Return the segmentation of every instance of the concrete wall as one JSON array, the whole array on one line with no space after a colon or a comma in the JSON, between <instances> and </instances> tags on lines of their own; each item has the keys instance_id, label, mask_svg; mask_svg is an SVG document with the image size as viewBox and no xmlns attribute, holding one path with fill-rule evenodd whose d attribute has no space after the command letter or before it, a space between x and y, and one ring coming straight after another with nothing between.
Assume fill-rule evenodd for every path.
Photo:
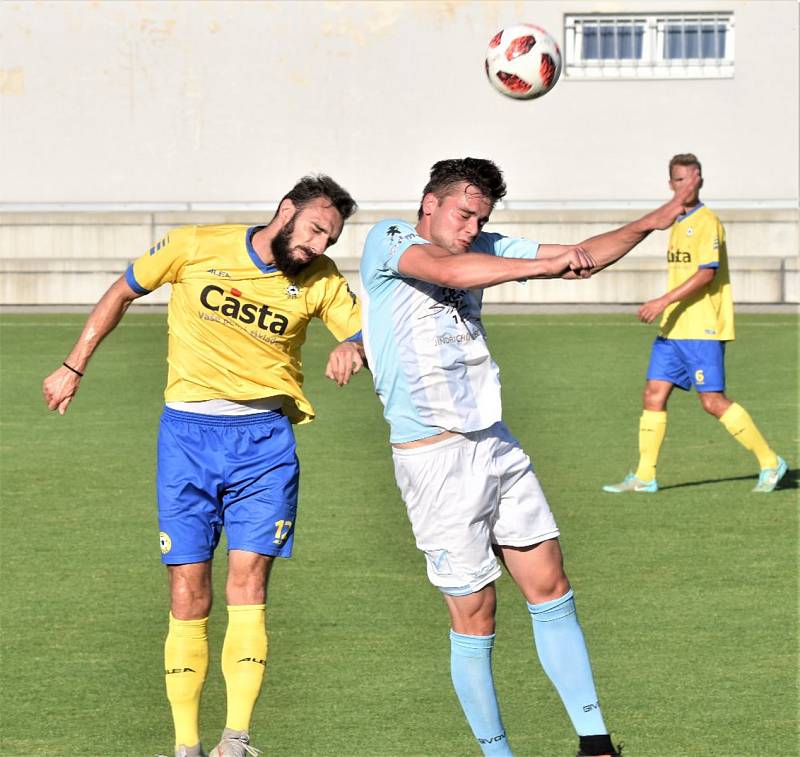
<instances>
[{"instance_id":1,"label":"concrete wall","mask_svg":"<svg viewBox=\"0 0 800 757\"><path fill-rule=\"evenodd\" d=\"M262 213L181 212L163 213L0 213L0 250L8 251L0 260L0 305L92 304L125 269L130 261L144 252L174 226L193 223L262 223L272 215L270 211ZM735 299L740 303L799 303L798 252L800 248L800 213L791 210L727 209L719 212L726 227ZM666 280L664 255L667 239L666 231L649 236L630 256L597 277L585 282L533 282L502 285L487 291L486 303L637 303L664 292ZM491 230L548 242L572 243L635 219L642 212L630 209L606 210L527 211L500 209L492 215ZM358 212L346 225L341 238L330 253L355 290L359 289L357 269L363 243L370 227L379 219L392 216L413 220L414 212L407 209ZM167 286L137 301L144 304L166 302L169 290Z\"/></svg>"},{"instance_id":2,"label":"concrete wall","mask_svg":"<svg viewBox=\"0 0 800 757\"><path fill-rule=\"evenodd\" d=\"M792 0L662 0L544 0L284 1L188 0L4 0L0 12L0 304L92 303L120 271L168 228L182 223L259 222L271 216L273 206L301 174L328 172L352 192L362 207L332 254L352 277L366 230L379 216L412 217L431 164L438 159L469 154L494 159L505 171L510 193L492 217L493 229L547 241L572 242L626 221L667 198L667 160L676 152L694 151L704 163L704 199L726 222L737 301L797 303L799 88L798 4ZM521 102L502 97L484 80L483 61L487 43L497 30L521 20L541 24L564 45L565 14L730 11L735 18L735 70L733 78L587 81L563 75L555 89L541 100ZM591 282L508 285L491 291L489 301L640 301L664 287L661 257L667 238L655 234L629 259Z\"/></svg>"},{"instance_id":3,"label":"concrete wall","mask_svg":"<svg viewBox=\"0 0 800 757\"><path fill-rule=\"evenodd\" d=\"M755 202L798 202L798 4L792 0L594 1L415 0L410 2L251 1L6 0L0 4L0 204L68 203L273 202L304 173L323 170L338 179L361 202L416 202L430 166L437 159L468 154L494 159L506 172L510 202L657 201L666 191L666 162L676 152L694 151L704 162L707 197L747 206ZM541 100L521 102L502 97L485 80L482 60L489 40L499 28L522 20L541 24L563 43L565 13L733 11L736 37L735 76L724 79L622 80L584 81L563 76L554 90Z\"/></svg>"}]
</instances>

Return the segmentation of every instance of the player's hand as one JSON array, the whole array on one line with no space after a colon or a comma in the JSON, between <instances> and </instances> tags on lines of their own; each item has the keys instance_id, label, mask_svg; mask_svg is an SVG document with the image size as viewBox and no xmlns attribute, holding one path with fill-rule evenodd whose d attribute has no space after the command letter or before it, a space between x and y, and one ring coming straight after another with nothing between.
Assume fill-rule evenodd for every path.
<instances>
[{"instance_id":1,"label":"player's hand","mask_svg":"<svg viewBox=\"0 0 800 757\"><path fill-rule=\"evenodd\" d=\"M325 372L326 377L334 381L340 386L346 385L352 376L363 368L366 362L363 344L359 342L342 342L330 353Z\"/></svg>"},{"instance_id":2,"label":"player's hand","mask_svg":"<svg viewBox=\"0 0 800 757\"><path fill-rule=\"evenodd\" d=\"M682 213L686 212L689 203L695 196L702 182L702 178L696 166L691 166L691 171L687 177L676 190L672 199L646 216L649 228L653 230L661 230L669 228Z\"/></svg>"},{"instance_id":3,"label":"player's hand","mask_svg":"<svg viewBox=\"0 0 800 757\"><path fill-rule=\"evenodd\" d=\"M43 394L49 410L57 410L60 415L64 415L79 386L81 377L66 367L62 366L43 380Z\"/></svg>"},{"instance_id":4,"label":"player's hand","mask_svg":"<svg viewBox=\"0 0 800 757\"><path fill-rule=\"evenodd\" d=\"M664 311L668 304L660 298L656 298L656 299L645 302L639 308L637 313L639 320L647 324L651 323Z\"/></svg>"},{"instance_id":5,"label":"player's hand","mask_svg":"<svg viewBox=\"0 0 800 757\"><path fill-rule=\"evenodd\" d=\"M551 272L553 277L570 278L588 278L592 275L593 271L596 266L596 262L590 253L580 246L576 246L570 248L561 254L549 259L553 264L553 268Z\"/></svg>"}]
</instances>

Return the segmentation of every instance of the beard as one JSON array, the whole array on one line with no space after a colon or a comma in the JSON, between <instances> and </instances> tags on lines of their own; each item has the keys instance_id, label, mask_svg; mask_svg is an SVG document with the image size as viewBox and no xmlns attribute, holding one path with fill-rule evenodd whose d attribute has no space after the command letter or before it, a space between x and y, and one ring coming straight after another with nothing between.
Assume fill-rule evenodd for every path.
<instances>
[{"instance_id":1,"label":"beard","mask_svg":"<svg viewBox=\"0 0 800 757\"><path fill-rule=\"evenodd\" d=\"M313 252L304 248L299 248L311 256L308 261L300 260L295 257L293 253L294 249L291 245L291 239L295 226L296 213L284 227L271 241L271 250L275 265L287 278L292 278L301 272L313 259Z\"/></svg>"}]
</instances>

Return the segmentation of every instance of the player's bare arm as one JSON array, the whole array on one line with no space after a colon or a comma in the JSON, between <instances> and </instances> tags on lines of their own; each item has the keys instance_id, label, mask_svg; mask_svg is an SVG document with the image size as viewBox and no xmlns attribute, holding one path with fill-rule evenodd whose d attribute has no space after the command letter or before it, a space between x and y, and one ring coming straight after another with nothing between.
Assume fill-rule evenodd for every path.
<instances>
[{"instance_id":1,"label":"player's bare arm","mask_svg":"<svg viewBox=\"0 0 800 757\"><path fill-rule=\"evenodd\" d=\"M366 357L362 341L347 341L341 343L331 351L325 371L326 377L334 381L340 386L346 385L354 374L358 373L366 364Z\"/></svg>"},{"instance_id":2,"label":"player's bare arm","mask_svg":"<svg viewBox=\"0 0 800 757\"><path fill-rule=\"evenodd\" d=\"M669 228L679 216L685 212L692 198L695 197L702 180L699 171L695 170L680 185L676 185L673 197L666 203L633 222L608 232L588 238L576 245L592 255L596 263L591 273L596 273L620 259L642 241L653 231ZM541 244L536 258L549 258L562 254L571 247L564 245ZM565 276L565 278L574 278L574 276Z\"/></svg>"},{"instance_id":3,"label":"player's bare arm","mask_svg":"<svg viewBox=\"0 0 800 757\"><path fill-rule=\"evenodd\" d=\"M503 258L480 253L468 253L454 254L436 245L412 245L401 256L398 268L403 275L442 286L460 289L485 288L506 282L537 278L558 278L568 273L583 277L589 276L596 263L590 253L577 247L565 248L558 254L541 259Z\"/></svg>"},{"instance_id":4,"label":"player's bare arm","mask_svg":"<svg viewBox=\"0 0 800 757\"><path fill-rule=\"evenodd\" d=\"M716 274L716 268L701 268L681 285L659 297L642 304L637 313L639 320L645 323L651 323L671 304L689 298L709 284L714 278Z\"/></svg>"},{"instance_id":5,"label":"player's bare arm","mask_svg":"<svg viewBox=\"0 0 800 757\"><path fill-rule=\"evenodd\" d=\"M60 415L64 415L79 386L81 377L92 355L101 342L117 325L133 300L141 296L133 291L122 276L110 287L99 301L88 318L77 342L60 367L43 380L43 394L49 410L57 410Z\"/></svg>"}]
</instances>

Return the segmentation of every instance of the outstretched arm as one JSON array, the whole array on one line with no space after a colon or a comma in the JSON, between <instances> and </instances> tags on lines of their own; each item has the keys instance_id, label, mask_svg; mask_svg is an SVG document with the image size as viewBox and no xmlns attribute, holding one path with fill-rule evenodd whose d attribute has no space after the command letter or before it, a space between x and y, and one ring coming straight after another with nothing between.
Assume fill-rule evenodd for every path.
<instances>
[{"instance_id":1,"label":"outstretched arm","mask_svg":"<svg viewBox=\"0 0 800 757\"><path fill-rule=\"evenodd\" d=\"M716 268L700 268L688 279L680 285L659 297L642 304L638 310L638 318L645 323L651 323L671 304L689 298L706 286L715 278Z\"/></svg>"},{"instance_id":2,"label":"outstretched arm","mask_svg":"<svg viewBox=\"0 0 800 757\"><path fill-rule=\"evenodd\" d=\"M588 277L596 263L590 254L579 248L564 248L561 252L543 259L511 258L498 257L481 253L467 253L453 254L441 247L431 244L409 246L399 259L398 269L403 275L442 286L459 289L484 288L511 281L539 278L558 278L570 272L572 278Z\"/></svg>"},{"instance_id":3,"label":"outstretched arm","mask_svg":"<svg viewBox=\"0 0 800 757\"><path fill-rule=\"evenodd\" d=\"M637 220L611 231L588 238L574 247L585 249L592 257L596 264L591 273L596 273L620 259L648 236L652 231L670 228L678 216L685 212L687 203L694 195L701 181L700 173L696 169L678 189L671 200ZM542 244L539 248L537 258L548 258L562 254L573 246ZM568 275L563 278L576 278Z\"/></svg>"},{"instance_id":4,"label":"outstretched arm","mask_svg":"<svg viewBox=\"0 0 800 757\"><path fill-rule=\"evenodd\" d=\"M78 373L83 374L90 358L105 336L109 334L119 322L133 300L140 296L130 288L123 275L110 287L99 301L86 321L80 337L64 361L70 368L62 365L44 379L43 386L44 397L50 410L56 410L63 416L79 387L81 377Z\"/></svg>"}]
</instances>

